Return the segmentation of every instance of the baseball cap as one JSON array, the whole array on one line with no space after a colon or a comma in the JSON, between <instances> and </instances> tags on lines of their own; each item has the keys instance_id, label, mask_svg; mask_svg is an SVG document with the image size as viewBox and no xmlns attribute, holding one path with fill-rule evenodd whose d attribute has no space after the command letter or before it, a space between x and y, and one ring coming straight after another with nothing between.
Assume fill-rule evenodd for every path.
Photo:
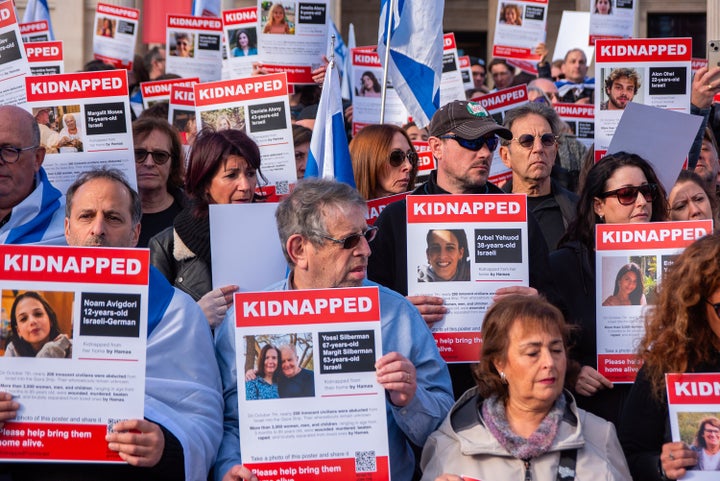
<instances>
[{"instance_id":1,"label":"baseball cap","mask_svg":"<svg viewBox=\"0 0 720 481\"><path fill-rule=\"evenodd\" d=\"M507 140L513 139L511 131L497 123L481 104L477 102L455 100L438 109L433 116L428 127L429 135L437 137L452 131L461 138L468 139L475 139L493 133Z\"/></svg>"}]
</instances>

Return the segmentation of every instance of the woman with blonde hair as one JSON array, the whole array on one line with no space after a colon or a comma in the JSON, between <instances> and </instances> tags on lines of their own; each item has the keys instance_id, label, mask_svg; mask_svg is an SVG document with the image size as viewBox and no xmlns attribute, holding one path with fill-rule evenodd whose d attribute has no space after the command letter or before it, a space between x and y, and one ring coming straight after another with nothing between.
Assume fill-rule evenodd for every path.
<instances>
[{"instance_id":1,"label":"woman with blonde hair","mask_svg":"<svg viewBox=\"0 0 720 481\"><path fill-rule=\"evenodd\" d=\"M355 181L358 190L365 199L369 200L409 191L413 189L418 165L418 156L407 133L400 127L388 124L366 126L354 138L349 145Z\"/></svg>"},{"instance_id":2,"label":"woman with blonde hair","mask_svg":"<svg viewBox=\"0 0 720 481\"><path fill-rule=\"evenodd\" d=\"M289 34L290 30L284 6L280 3L274 3L270 9L267 22L263 30L263 33L268 34Z\"/></svg>"}]
</instances>

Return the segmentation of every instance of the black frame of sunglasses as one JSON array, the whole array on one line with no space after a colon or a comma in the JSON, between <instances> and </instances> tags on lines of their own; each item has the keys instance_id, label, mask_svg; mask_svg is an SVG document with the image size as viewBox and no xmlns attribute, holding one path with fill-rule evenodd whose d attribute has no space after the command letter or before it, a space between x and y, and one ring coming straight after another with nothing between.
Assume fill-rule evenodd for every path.
<instances>
[{"instance_id":1,"label":"black frame of sunglasses","mask_svg":"<svg viewBox=\"0 0 720 481\"><path fill-rule=\"evenodd\" d=\"M482 149L482 147L486 145L491 152L494 152L497 148L499 144L499 138L493 134L471 139L466 139L459 137L456 135L445 135L438 137L441 139L451 139L456 141L463 148L476 152Z\"/></svg>"},{"instance_id":2,"label":"black frame of sunglasses","mask_svg":"<svg viewBox=\"0 0 720 481\"><path fill-rule=\"evenodd\" d=\"M551 133L546 133L542 134L523 134L518 137L511 139L511 141L515 141L522 147L528 149L532 148L534 146L536 138L540 138L541 144L545 147L550 147L556 144L559 137ZM551 137L551 141L549 140Z\"/></svg>"},{"instance_id":3,"label":"black frame of sunglasses","mask_svg":"<svg viewBox=\"0 0 720 481\"><path fill-rule=\"evenodd\" d=\"M406 153L400 149L395 149L390 152L388 159L390 164L394 167L400 167L404 162L406 157L413 168L418 165L419 158L417 153L410 148Z\"/></svg>"},{"instance_id":4,"label":"black frame of sunglasses","mask_svg":"<svg viewBox=\"0 0 720 481\"><path fill-rule=\"evenodd\" d=\"M627 186L602 193L597 197L604 199L608 197L615 196L620 204L626 206L631 205L636 201L638 193L642 194L646 202L650 203L654 201L658 193L658 185L654 183L648 183L637 186ZM627 199L627 201L621 200L621 196Z\"/></svg>"},{"instance_id":5,"label":"black frame of sunglasses","mask_svg":"<svg viewBox=\"0 0 720 481\"><path fill-rule=\"evenodd\" d=\"M330 236L323 234L319 234L321 237L337 244L342 244L342 248L347 250L356 248L360 241L360 238L364 237L368 243L372 242L377 235L378 227L374 226L370 226L368 229L361 233L352 234L341 239L336 239Z\"/></svg>"},{"instance_id":6,"label":"black frame of sunglasses","mask_svg":"<svg viewBox=\"0 0 720 481\"><path fill-rule=\"evenodd\" d=\"M144 163L149 154L156 165L162 165L166 163L171 159L172 155L171 153L163 150L149 150L140 148L138 149L134 149L135 161L136 163L140 164ZM156 154L167 155L166 161L159 162L155 156ZM138 155L142 156L138 159Z\"/></svg>"}]
</instances>

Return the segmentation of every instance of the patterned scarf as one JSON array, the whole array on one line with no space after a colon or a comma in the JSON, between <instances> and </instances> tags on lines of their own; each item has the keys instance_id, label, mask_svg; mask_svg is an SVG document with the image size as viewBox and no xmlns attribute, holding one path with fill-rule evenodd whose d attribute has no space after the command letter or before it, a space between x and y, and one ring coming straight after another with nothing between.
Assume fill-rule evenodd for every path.
<instances>
[{"instance_id":1,"label":"patterned scarf","mask_svg":"<svg viewBox=\"0 0 720 481\"><path fill-rule=\"evenodd\" d=\"M482 405L482 416L490 432L503 447L514 457L523 460L528 460L548 452L557 433L566 406L565 395L560 395L549 412L532 435L527 439L518 435L511 430L506 414L504 403L500 402L498 396L493 396L485 400Z\"/></svg>"}]
</instances>

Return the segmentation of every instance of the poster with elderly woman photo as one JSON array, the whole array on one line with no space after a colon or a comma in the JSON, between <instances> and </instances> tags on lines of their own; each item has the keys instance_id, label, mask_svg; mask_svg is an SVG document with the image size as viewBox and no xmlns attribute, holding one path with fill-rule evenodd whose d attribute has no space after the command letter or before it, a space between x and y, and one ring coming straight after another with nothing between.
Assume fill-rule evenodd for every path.
<instances>
[{"instance_id":1,"label":"poster with elderly woman photo","mask_svg":"<svg viewBox=\"0 0 720 481\"><path fill-rule=\"evenodd\" d=\"M638 218L625 224L598 223L596 227L596 335L598 372L614 383L632 383L640 366L636 356L638 343L645 333L644 315L648 306L654 304L662 287L662 280L672 256L680 253L695 240L712 232L712 221L649 222ZM609 195L604 201L606 208L641 212L645 204L643 194L637 190L633 204L622 205L623 192L608 191Z\"/></svg>"},{"instance_id":2,"label":"poster with elderly woman photo","mask_svg":"<svg viewBox=\"0 0 720 481\"><path fill-rule=\"evenodd\" d=\"M408 295L413 296L431 296L441 298L447 310L444 319L434 324L431 329L444 359L448 362L476 362L480 341L477 335L481 328L483 315L492 302L495 291L501 287L525 286L529 284L526 200L525 196L514 194L434 195L430 203L427 196L406 196L408 222L407 235Z\"/></svg>"},{"instance_id":3,"label":"poster with elderly woman photo","mask_svg":"<svg viewBox=\"0 0 720 481\"><path fill-rule=\"evenodd\" d=\"M127 75L125 70L110 70L104 71L70 73L41 76L30 76L25 78L28 100L25 109L33 115L40 131L40 139L35 155L43 159L42 165L51 183L63 193L81 173L96 167L111 166L122 171L129 180L132 186L136 188L135 162L131 126Z\"/></svg>"},{"instance_id":4,"label":"poster with elderly woman photo","mask_svg":"<svg viewBox=\"0 0 720 481\"><path fill-rule=\"evenodd\" d=\"M681 476L683 480L716 480L720 469L720 397L714 388L720 381L720 373L668 373L666 377L669 421L674 447L681 448L671 452L681 453L688 458L685 475Z\"/></svg>"}]
</instances>

